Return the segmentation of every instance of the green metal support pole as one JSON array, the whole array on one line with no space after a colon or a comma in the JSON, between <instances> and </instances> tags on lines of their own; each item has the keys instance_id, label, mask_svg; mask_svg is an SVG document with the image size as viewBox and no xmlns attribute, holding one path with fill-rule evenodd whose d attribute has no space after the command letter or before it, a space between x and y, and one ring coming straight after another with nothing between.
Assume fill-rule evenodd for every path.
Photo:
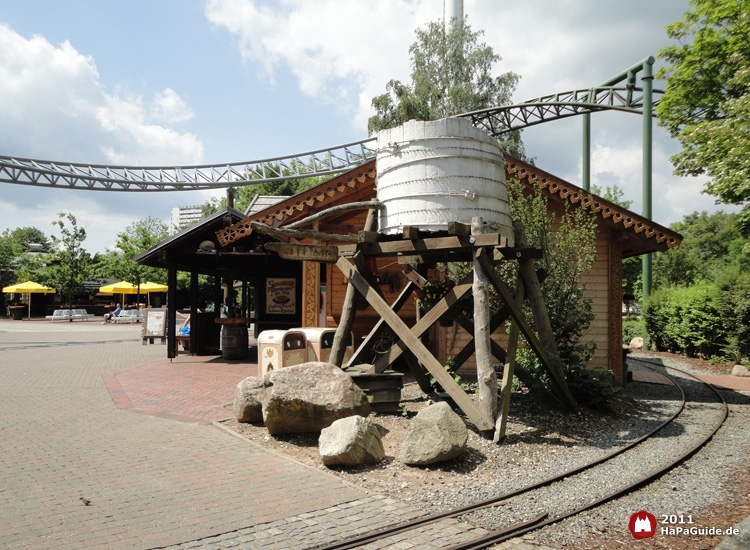
<instances>
[{"instance_id":1,"label":"green metal support pole","mask_svg":"<svg viewBox=\"0 0 750 550\"><path fill-rule=\"evenodd\" d=\"M654 59L650 56L643 64L642 86L643 90L643 206L642 215L647 219L652 220L652 176L653 106L653 67ZM642 283L643 297L647 298L651 293L652 281L652 255L646 253L643 257L642 272Z\"/></svg>"},{"instance_id":2,"label":"green metal support pole","mask_svg":"<svg viewBox=\"0 0 750 550\"><path fill-rule=\"evenodd\" d=\"M590 191L591 177L591 120L590 113L587 112L583 114L583 133L582 156L582 188L586 191Z\"/></svg>"}]
</instances>

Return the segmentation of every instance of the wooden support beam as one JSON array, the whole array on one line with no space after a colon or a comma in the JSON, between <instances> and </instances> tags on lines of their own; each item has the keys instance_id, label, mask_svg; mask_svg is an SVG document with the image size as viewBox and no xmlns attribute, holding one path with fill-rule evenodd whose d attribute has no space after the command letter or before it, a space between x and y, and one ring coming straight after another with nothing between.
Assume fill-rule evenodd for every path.
<instances>
[{"instance_id":1,"label":"wooden support beam","mask_svg":"<svg viewBox=\"0 0 750 550\"><path fill-rule=\"evenodd\" d=\"M307 238L314 239L326 242L333 242L356 243L360 241L358 235L345 235L329 234L311 230L288 229L280 228L274 228L260 222L253 221L249 224L253 230L259 233L282 238L287 238L302 239Z\"/></svg>"},{"instance_id":2,"label":"wooden support beam","mask_svg":"<svg viewBox=\"0 0 750 550\"><path fill-rule=\"evenodd\" d=\"M347 368L355 366L359 364L370 363L364 355L372 348L373 342L378 339L387 325L383 319L380 319L373 328L354 353L347 364ZM398 297L391 306L392 311L398 312L411 298L411 294L417 287L410 281L402 291ZM374 369L370 372L383 372Z\"/></svg>"},{"instance_id":3,"label":"wooden support beam","mask_svg":"<svg viewBox=\"0 0 750 550\"><path fill-rule=\"evenodd\" d=\"M474 425L481 431L491 429L494 424L494 419L483 414L472 400L461 388L437 360L425 347L419 339L378 294L369 286L356 267L344 258L340 258L336 265L356 288L364 295L368 302L402 340L419 361L449 394Z\"/></svg>"},{"instance_id":4,"label":"wooden support beam","mask_svg":"<svg viewBox=\"0 0 750 550\"><path fill-rule=\"evenodd\" d=\"M465 345L458 354L456 354L453 359L459 367L468 360L474 352L474 323L464 315L460 315L456 318L458 323L468 334L472 335L471 339ZM493 315L490 321L490 334L494 333L507 319L510 315L510 311L507 307L503 306ZM501 362L505 361L506 352L494 340L490 340L492 355Z\"/></svg>"},{"instance_id":5,"label":"wooden support beam","mask_svg":"<svg viewBox=\"0 0 750 550\"><path fill-rule=\"evenodd\" d=\"M493 440L496 444L505 437L506 432L513 378L515 366L515 358L517 349L519 333L518 323L512 320L508 335L508 347L506 360L504 363L503 376L500 388L500 395L498 407L499 413L496 423L495 432ZM515 305L520 308L523 302L525 292L522 278L519 275L514 297Z\"/></svg>"},{"instance_id":6,"label":"wooden support beam","mask_svg":"<svg viewBox=\"0 0 750 550\"><path fill-rule=\"evenodd\" d=\"M456 286L437 303L412 327L411 332L418 338L427 331L433 324L468 292L471 290L471 284L461 284ZM393 344L389 351L378 359L374 366L375 372L382 372L398 358L408 348L402 339ZM400 337L399 333L396 337Z\"/></svg>"},{"instance_id":7,"label":"wooden support beam","mask_svg":"<svg viewBox=\"0 0 750 550\"><path fill-rule=\"evenodd\" d=\"M324 210L315 214L310 215L301 220L286 225L285 228L290 229L297 229L313 223L322 219L336 215L345 212L354 210L375 209L381 210L385 208L384 203L375 200L371 201L354 202L335 206Z\"/></svg>"},{"instance_id":8,"label":"wooden support beam","mask_svg":"<svg viewBox=\"0 0 750 550\"><path fill-rule=\"evenodd\" d=\"M489 295L489 279L487 271L494 270L493 266L480 263L478 256L485 253L483 249L479 249L475 255L473 263L473 301L474 339L479 403L479 407L483 414L494 419L497 417L497 404L498 396L497 377L492 364ZM484 226L482 217L472 217L471 232L472 236L475 240L484 234ZM488 438L492 437L492 430L483 430L482 435Z\"/></svg>"},{"instance_id":9,"label":"wooden support beam","mask_svg":"<svg viewBox=\"0 0 750 550\"><path fill-rule=\"evenodd\" d=\"M415 240L419 238L419 228L412 226L404 226L402 232L403 239L411 240Z\"/></svg>"},{"instance_id":10,"label":"wooden support beam","mask_svg":"<svg viewBox=\"0 0 750 550\"><path fill-rule=\"evenodd\" d=\"M356 303L355 305L356 291L350 280L347 286L344 302L342 306L342 312L332 345L331 351L329 355L329 361L338 367L342 367L346 350L346 342L352 330L356 313ZM376 230L378 222L377 210L374 208L368 211L367 217L365 222L364 231L371 232ZM354 255L355 261L361 253L358 252Z\"/></svg>"},{"instance_id":11,"label":"wooden support beam","mask_svg":"<svg viewBox=\"0 0 750 550\"><path fill-rule=\"evenodd\" d=\"M471 234L471 225L465 224L458 222L448 222L448 233L451 235L456 235L465 236Z\"/></svg>"},{"instance_id":12,"label":"wooden support beam","mask_svg":"<svg viewBox=\"0 0 750 550\"><path fill-rule=\"evenodd\" d=\"M558 397L563 405L572 409L577 409L577 404L567 386L558 358L556 364L553 363L554 359L550 358L545 348L541 343L533 330L526 322L521 309L516 306L512 294L505 284L491 268L491 264L486 254L481 250L478 259L485 267L493 285L504 302L510 308L513 318L518 324L520 330L533 350L550 374L556 389ZM526 276L523 278L528 293L530 291ZM536 277L532 263L532 272L535 279Z\"/></svg>"},{"instance_id":13,"label":"wooden support beam","mask_svg":"<svg viewBox=\"0 0 750 550\"><path fill-rule=\"evenodd\" d=\"M341 254L353 254L355 249L362 250L366 256L415 255L423 255L428 254L437 255L455 253L465 253L470 252L472 248L489 246L496 247L507 247L507 238L495 233L472 236L454 236L409 240L382 241L374 243L363 243L356 247L349 245L343 245L339 247Z\"/></svg>"}]
</instances>

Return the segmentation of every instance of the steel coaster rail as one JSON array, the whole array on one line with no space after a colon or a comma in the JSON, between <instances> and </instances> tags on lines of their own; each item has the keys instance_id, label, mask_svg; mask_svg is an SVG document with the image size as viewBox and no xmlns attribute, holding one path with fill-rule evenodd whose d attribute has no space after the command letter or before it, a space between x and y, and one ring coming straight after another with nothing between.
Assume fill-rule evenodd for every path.
<instances>
[{"instance_id":1,"label":"steel coaster rail","mask_svg":"<svg viewBox=\"0 0 750 550\"><path fill-rule=\"evenodd\" d=\"M493 506L511 498L551 484L599 465L633 448L670 424L684 411L686 400L684 389L673 377L669 377L681 394L681 403L672 416L646 434L623 447L592 462L539 482L479 503L422 518L371 533L363 536L318 548L318 550L344 550L353 548L447 518L451 518ZM696 445L687 450L683 455L655 473L644 477L590 504L566 514L548 519L537 517L523 523L510 526L504 529L481 538L454 546L446 550L466 550L486 548L503 541L516 537L562 520L615 499L651 482L694 454L708 442L723 424L728 414L728 409L725 399L715 388L692 375L675 367L667 367L693 378L709 387L718 397L722 405L722 414L720 419L713 427L709 435Z\"/></svg>"},{"instance_id":2,"label":"steel coaster rail","mask_svg":"<svg viewBox=\"0 0 750 550\"><path fill-rule=\"evenodd\" d=\"M0 182L25 185L101 191L142 192L208 190L338 174L363 164L375 157L375 137L303 153L252 161L210 165L191 165L172 167L121 166L48 161L0 155ZM643 113L643 90L629 85L622 87L609 86L570 91L540 97L515 105L497 107L456 115L471 120L474 125L497 137L509 132L553 120L605 110L616 110L633 113Z\"/></svg>"}]
</instances>

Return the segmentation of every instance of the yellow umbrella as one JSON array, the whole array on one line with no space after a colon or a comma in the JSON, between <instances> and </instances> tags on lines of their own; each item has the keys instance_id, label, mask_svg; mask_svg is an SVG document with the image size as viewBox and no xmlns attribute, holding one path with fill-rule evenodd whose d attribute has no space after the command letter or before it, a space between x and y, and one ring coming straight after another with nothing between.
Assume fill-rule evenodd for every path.
<instances>
[{"instance_id":1,"label":"yellow umbrella","mask_svg":"<svg viewBox=\"0 0 750 550\"><path fill-rule=\"evenodd\" d=\"M55 289L31 281L27 281L22 283L18 283L9 286L3 287L2 291L5 293L29 293L28 312L28 317L30 320L31 302L31 293L42 293L46 294L51 293L55 293Z\"/></svg>"},{"instance_id":2,"label":"yellow umbrella","mask_svg":"<svg viewBox=\"0 0 750 550\"><path fill-rule=\"evenodd\" d=\"M99 290L102 294L137 294L137 286L125 281L120 282L114 283L100 287Z\"/></svg>"},{"instance_id":3,"label":"yellow umbrella","mask_svg":"<svg viewBox=\"0 0 750 550\"><path fill-rule=\"evenodd\" d=\"M100 287L99 292L103 294L121 294L122 298L121 300L124 308L124 294L138 294L137 286L125 281L114 283Z\"/></svg>"},{"instance_id":4,"label":"yellow umbrella","mask_svg":"<svg viewBox=\"0 0 750 550\"><path fill-rule=\"evenodd\" d=\"M168 292L168 286L162 284L150 282L145 282L140 285L140 291L148 293L153 292Z\"/></svg>"},{"instance_id":5,"label":"yellow umbrella","mask_svg":"<svg viewBox=\"0 0 750 550\"><path fill-rule=\"evenodd\" d=\"M150 292L168 292L168 286L162 284L150 282L145 282L140 285L140 291L146 293L148 296L148 305L150 308Z\"/></svg>"}]
</instances>

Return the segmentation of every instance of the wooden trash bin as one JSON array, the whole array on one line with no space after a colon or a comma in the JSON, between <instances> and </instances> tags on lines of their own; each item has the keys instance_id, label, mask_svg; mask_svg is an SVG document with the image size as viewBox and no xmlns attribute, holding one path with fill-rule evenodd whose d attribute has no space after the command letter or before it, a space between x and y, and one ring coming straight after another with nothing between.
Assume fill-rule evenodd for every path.
<instances>
[{"instance_id":1,"label":"wooden trash bin","mask_svg":"<svg viewBox=\"0 0 750 550\"><path fill-rule=\"evenodd\" d=\"M258 337L258 359L260 370L260 375L263 376L270 371L303 363L308 361L306 334L298 329L292 330L269 330L261 332Z\"/></svg>"}]
</instances>

